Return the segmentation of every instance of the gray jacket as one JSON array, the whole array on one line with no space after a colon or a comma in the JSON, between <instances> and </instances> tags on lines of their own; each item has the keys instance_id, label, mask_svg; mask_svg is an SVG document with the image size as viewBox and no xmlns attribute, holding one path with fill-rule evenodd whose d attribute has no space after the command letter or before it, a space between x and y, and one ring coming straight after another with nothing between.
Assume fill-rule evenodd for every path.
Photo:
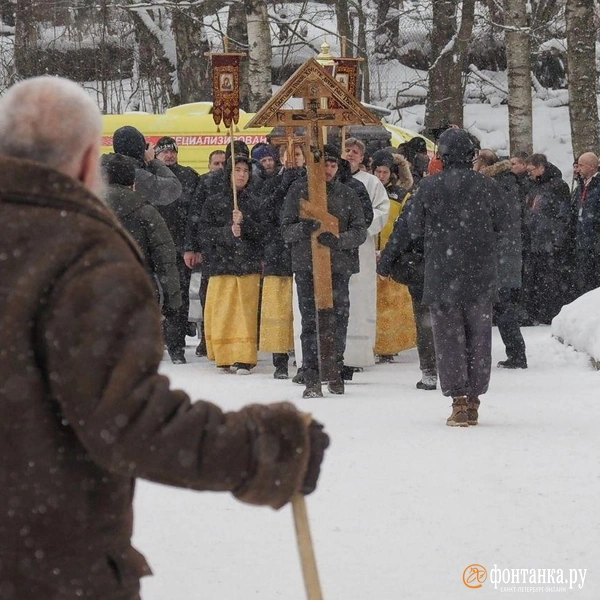
<instances>
[{"instance_id":1,"label":"gray jacket","mask_svg":"<svg viewBox=\"0 0 600 600\"><path fill-rule=\"evenodd\" d=\"M153 160L146 164L146 168L136 168L135 181L135 189L139 193L151 204L155 206L166 206L176 201L182 195L182 187L180 182L176 175L160 160Z\"/></svg>"}]
</instances>

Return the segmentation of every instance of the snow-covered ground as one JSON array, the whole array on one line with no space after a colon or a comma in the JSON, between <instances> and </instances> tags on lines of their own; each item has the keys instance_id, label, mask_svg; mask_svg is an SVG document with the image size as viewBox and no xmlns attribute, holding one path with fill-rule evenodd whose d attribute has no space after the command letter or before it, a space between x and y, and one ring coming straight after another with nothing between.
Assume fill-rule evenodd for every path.
<instances>
[{"instance_id":1,"label":"snow-covered ground","mask_svg":"<svg viewBox=\"0 0 600 600\"><path fill-rule=\"evenodd\" d=\"M545 590L528 595L593 600L600 598L600 435L600 373L591 368L589 358L552 339L550 327L524 328L530 368L525 371L493 370L490 392L483 397L479 426L464 429L445 427L450 403L440 393L415 390L419 374L415 349L401 354L394 365L379 365L355 377L344 396L302 401L300 385L274 380L269 358L265 356L249 378L223 374L205 360L193 357L193 346L188 346L188 364L180 367L163 361L162 371L195 398L208 398L231 410L249 403L290 399L325 423L332 438L318 491L307 500L324 595L327 600L435 600L508 598L528 593L503 592L491 582L492 569L563 569L567 577L566 590L558 595ZM303 600L305 596L297 554L290 507L277 511L240 504L227 494L199 493L139 482L136 498L135 545L145 553L156 575L143 581L143 600ZM479 590L468 589L462 582L463 573L471 563L485 566L489 578ZM587 569L583 587L569 590L568 569ZM494 329L494 362L504 358L503 345Z\"/></svg>"}]
</instances>

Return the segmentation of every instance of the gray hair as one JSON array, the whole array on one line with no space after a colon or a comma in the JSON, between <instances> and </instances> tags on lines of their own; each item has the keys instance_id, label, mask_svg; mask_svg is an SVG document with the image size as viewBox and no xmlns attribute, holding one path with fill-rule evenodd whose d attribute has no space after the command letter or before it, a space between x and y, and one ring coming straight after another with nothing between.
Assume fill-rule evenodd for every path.
<instances>
[{"instance_id":1,"label":"gray hair","mask_svg":"<svg viewBox=\"0 0 600 600\"><path fill-rule=\"evenodd\" d=\"M34 161L62 171L80 157L91 144L99 143L102 127L100 111L90 96L76 83L67 79L49 76L41 76L21 81L10 88L0 99L0 154Z\"/></svg>"}]
</instances>

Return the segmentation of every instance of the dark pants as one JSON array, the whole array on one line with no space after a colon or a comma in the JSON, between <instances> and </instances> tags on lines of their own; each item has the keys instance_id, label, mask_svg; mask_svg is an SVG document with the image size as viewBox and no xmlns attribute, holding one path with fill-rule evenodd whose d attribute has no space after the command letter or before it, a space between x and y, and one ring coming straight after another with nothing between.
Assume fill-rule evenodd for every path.
<instances>
[{"instance_id":1,"label":"dark pants","mask_svg":"<svg viewBox=\"0 0 600 600\"><path fill-rule=\"evenodd\" d=\"M526 262L524 267L523 294L522 303L527 315L527 322L533 324L550 324L554 316L556 316L564 304L569 302L571 285L570 279L566 272L565 263L560 253L540 252L531 252L526 258Z\"/></svg>"},{"instance_id":2,"label":"dark pants","mask_svg":"<svg viewBox=\"0 0 600 600\"><path fill-rule=\"evenodd\" d=\"M491 368L492 307L489 302L462 304L435 304L430 307L439 378L443 394L454 398L460 396L477 397L488 390Z\"/></svg>"},{"instance_id":3,"label":"dark pants","mask_svg":"<svg viewBox=\"0 0 600 600\"><path fill-rule=\"evenodd\" d=\"M600 287L600 258L591 250L588 252L579 251L577 255L577 268L576 275L578 295L582 295L596 288Z\"/></svg>"},{"instance_id":4,"label":"dark pants","mask_svg":"<svg viewBox=\"0 0 600 600\"><path fill-rule=\"evenodd\" d=\"M425 375L437 375L436 357L432 329L432 325L429 307L422 304L420 299L411 295L414 316L416 328L416 339L420 368L421 372Z\"/></svg>"},{"instance_id":5,"label":"dark pants","mask_svg":"<svg viewBox=\"0 0 600 600\"><path fill-rule=\"evenodd\" d=\"M301 339L305 379L307 383L318 381L319 375L319 362L317 341L316 314L313 279L312 272L302 271L295 274L301 319ZM331 332L336 342L336 361L339 366L340 374L343 366L343 357L345 349L349 314L349 285L350 275L332 273L333 301L335 316L335 331Z\"/></svg>"},{"instance_id":6,"label":"dark pants","mask_svg":"<svg viewBox=\"0 0 600 600\"><path fill-rule=\"evenodd\" d=\"M180 308L176 310L165 311L164 332L165 343L169 351L180 349L184 349L186 344L185 340L187 331L189 307L189 289L191 274L191 270L184 264L183 257L178 254L176 263L179 275L180 286L182 299L182 304Z\"/></svg>"},{"instance_id":7,"label":"dark pants","mask_svg":"<svg viewBox=\"0 0 600 600\"><path fill-rule=\"evenodd\" d=\"M495 303L493 308L495 320L502 340L505 346L507 358L513 362L522 363L526 364L525 342L520 330L518 314L519 308L519 289L511 289L509 290L501 290L499 300Z\"/></svg>"},{"instance_id":8,"label":"dark pants","mask_svg":"<svg viewBox=\"0 0 600 600\"><path fill-rule=\"evenodd\" d=\"M273 359L273 365L276 369L279 368L283 368L288 369L289 355L288 353L273 353L272 357Z\"/></svg>"}]
</instances>

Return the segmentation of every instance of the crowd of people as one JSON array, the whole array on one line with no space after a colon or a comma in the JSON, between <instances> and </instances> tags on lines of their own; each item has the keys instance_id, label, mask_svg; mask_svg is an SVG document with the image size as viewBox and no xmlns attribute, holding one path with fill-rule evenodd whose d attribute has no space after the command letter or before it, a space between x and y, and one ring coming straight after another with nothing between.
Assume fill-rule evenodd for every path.
<instances>
[{"instance_id":1,"label":"crowd of people","mask_svg":"<svg viewBox=\"0 0 600 600\"><path fill-rule=\"evenodd\" d=\"M585 152L573 163L577 184L572 192L545 155L517 153L504 161L462 129L450 127L438 132L436 156L429 157L424 139L417 137L398 147L368 149L360 139L348 138L341 149L330 143L308 158L303 144L291 141L282 148L260 143L251 150L241 141L210 155L209 172L202 175L179 163L176 139L163 136L153 147L139 130L126 125L113 133L113 153L100 158L101 117L97 107L77 84L59 78L41 77L17 83L0 100L0 281L0 329L5 337L0 359L0 592L2 598L106 598L139 600L139 579L150 572L144 558L131 547L133 490L136 477L197 490L229 491L241 501L280 508L295 495L314 492L329 439L322 425L290 404L252 405L231 413L172 389L158 370L165 346L173 363L185 363L186 338L193 324L200 339L195 353L214 362L219 369L250 375L260 350L272 354L275 379L288 379L292 351L298 369L292 381L303 385L306 399L323 396L317 323L324 309L316 304L313 251L326 257L333 301L328 330L334 367L325 380L329 394L344 394L346 382L366 366L392 362L397 353L416 344L421 372L418 389L440 390L453 401L449 427L477 426L481 399L490 382L492 325L496 321L508 356L497 366L512 369L528 368L521 326L550 322L564 304L600 285L600 189L597 154ZM327 210L318 217L308 209L307 159L323 161ZM190 296L201 304L200 317L191 321Z\"/></svg>"}]
</instances>

